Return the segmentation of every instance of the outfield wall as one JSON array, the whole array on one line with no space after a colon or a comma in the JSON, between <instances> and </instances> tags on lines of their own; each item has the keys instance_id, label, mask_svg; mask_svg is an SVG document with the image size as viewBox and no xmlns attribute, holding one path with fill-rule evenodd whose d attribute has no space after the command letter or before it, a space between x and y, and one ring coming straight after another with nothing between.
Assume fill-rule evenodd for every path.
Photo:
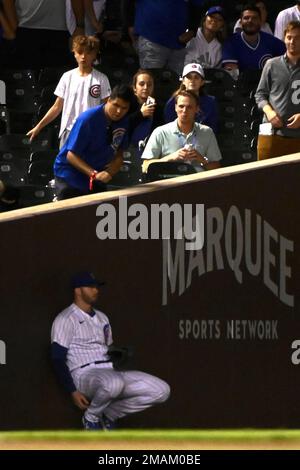
<instances>
[{"instance_id":1,"label":"outfield wall","mask_svg":"<svg viewBox=\"0 0 300 470\"><path fill-rule=\"evenodd\" d=\"M299 427L300 354L299 283L300 200L298 194L300 166L300 154L238 166L146 185L129 190L69 200L0 215L1 272L0 293L1 304L0 327L0 429L47 429L80 427L80 414L55 381L49 357L49 338L51 325L55 315L73 300L68 280L73 272L88 268L107 281L98 305L110 318L116 344L133 346L135 353L130 366L157 374L171 383L172 395L168 403L123 420L125 426L136 427ZM100 216L95 214L100 204L109 203L119 218L119 209L126 201L131 210L139 209L132 204L143 204L149 214L154 204L193 204L204 204L204 222L199 218L204 237L204 249L187 250L186 240L117 239L101 240L96 235L101 233ZM143 234L147 224L143 218Z\"/></svg>"}]
</instances>

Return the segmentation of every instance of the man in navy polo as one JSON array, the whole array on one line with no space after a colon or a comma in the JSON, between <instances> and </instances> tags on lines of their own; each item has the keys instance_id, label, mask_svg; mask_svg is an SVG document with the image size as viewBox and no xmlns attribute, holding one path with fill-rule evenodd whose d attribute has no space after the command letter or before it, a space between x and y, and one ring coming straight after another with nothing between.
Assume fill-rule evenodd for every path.
<instances>
[{"instance_id":1,"label":"man in navy polo","mask_svg":"<svg viewBox=\"0 0 300 470\"><path fill-rule=\"evenodd\" d=\"M54 170L57 200L61 200L83 195L105 191L106 185L119 170L123 161L123 150L125 146L125 136L128 126L127 112L128 112L134 96L131 88L126 85L118 85L113 89L108 101L104 104L83 112L77 119L65 144L60 151L54 163Z\"/></svg>"}]
</instances>

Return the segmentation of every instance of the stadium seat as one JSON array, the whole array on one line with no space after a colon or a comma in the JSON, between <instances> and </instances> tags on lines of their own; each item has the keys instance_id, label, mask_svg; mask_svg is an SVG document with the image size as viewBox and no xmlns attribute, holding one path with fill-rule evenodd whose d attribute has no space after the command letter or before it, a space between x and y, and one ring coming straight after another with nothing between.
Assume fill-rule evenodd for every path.
<instances>
[{"instance_id":1,"label":"stadium seat","mask_svg":"<svg viewBox=\"0 0 300 470\"><path fill-rule=\"evenodd\" d=\"M6 85L4 81L2 80L0 80L0 106L2 105L6 105Z\"/></svg>"},{"instance_id":2,"label":"stadium seat","mask_svg":"<svg viewBox=\"0 0 300 470\"><path fill-rule=\"evenodd\" d=\"M6 106L4 105L0 105L0 135L5 134L10 132L10 128L9 123L10 123L9 118L9 113Z\"/></svg>"},{"instance_id":3,"label":"stadium seat","mask_svg":"<svg viewBox=\"0 0 300 470\"><path fill-rule=\"evenodd\" d=\"M224 117L225 118L229 118L234 119L236 116L237 112L237 108L234 102L231 103L229 102L221 103L220 103L218 107L220 116Z\"/></svg>"},{"instance_id":4,"label":"stadium seat","mask_svg":"<svg viewBox=\"0 0 300 470\"><path fill-rule=\"evenodd\" d=\"M42 69L41 68L38 78L37 82L40 88L47 87L45 86L52 85L57 85L61 77L66 71L70 69L70 67L46 67Z\"/></svg>"},{"instance_id":5,"label":"stadium seat","mask_svg":"<svg viewBox=\"0 0 300 470\"><path fill-rule=\"evenodd\" d=\"M261 70L247 70L240 73L237 83L237 87L240 95L245 96L250 96L251 92L255 91L259 82L261 74Z\"/></svg>"},{"instance_id":6,"label":"stadium seat","mask_svg":"<svg viewBox=\"0 0 300 470\"><path fill-rule=\"evenodd\" d=\"M118 173L114 175L112 179L109 181L108 186L108 190L112 190L117 189L129 187L138 184L138 175L134 165L129 161L124 161Z\"/></svg>"},{"instance_id":7,"label":"stadium seat","mask_svg":"<svg viewBox=\"0 0 300 470\"><path fill-rule=\"evenodd\" d=\"M145 176L145 182L150 182L154 181L167 179L196 173L195 168L191 164L184 162L179 162L176 161L172 162L154 162L149 164L147 172Z\"/></svg>"},{"instance_id":8,"label":"stadium seat","mask_svg":"<svg viewBox=\"0 0 300 470\"><path fill-rule=\"evenodd\" d=\"M29 69L19 70L15 69L11 69L3 67L0 71L0 79L4 81L8 85L13 85L17 87L24 88L30 88L35 87L37 83L36 76L36 71Z\"/></svg>"},{"instance_id":9,"label":"stadium seat","mask_svg":"<svg viewBox=\"0 0 300 470\"><path fill-rule=\"evenodd\" d=\"M52 142L53 137L50 129L46 129L48 130L41 132L31 143L28 137L24 134L17 134L13 133L0 135L0 151L10 151L19 149L20 150L27 150L29 153L40 150L46 150L53 149Z\"/></svg>"},{"instance_id":10,"label":"stadium seat","mask_svg":"<svg viewBox=\"0 0 300 470\"><path fill-rule=\"evenodd\" d=\"M29 163L30 159L31 149L29 148L18 148L16 149L4 150L0 150L0 160L3 161L12 162L16 160L24 160Z\"/></svg>"},{"instance_id":11,"label":"stadium seat","mask_svg":"<svg viewBox=\"0 0 300 470\"><path fill-rule=\"evenodd\" d=\"M56 87L57 86L52 84L42 88L39 99L39 103L46 103L50 105L55 101L56 97L54 94L54 92Z\"/></svg>"},{"instance_id":12,"label":"stadium seat","mask_svg":"<svg viewBox=\"0 0 300 470\"><path fill-rule=\"evenodd\" d=\"M35 161L29 164L28 173L28 183L35 185L41 185L48 186L50 181L54 179L53 166L53 161L43 160Z\"/></svg>"},{"instance_id":13,"label":"stadium seat","mask_svg":"<svg viewBox=\"0 0 300 470\"><path fill-rule=\"evenodd\" d=\"M41 185L25 185L20 188L20 196L19 203L21 207L29 207L46 203L52 202L55 197L55 192L54 188L50 187L46 187Z\"/></svg>"},{"instance_id":14,"label":"stadium seat","mask_svg":"<svg viewBox=\"0 0 300 470\"><path fill-rule=\"evenodd\" d=\"M108 76L111 87L112 88L117 85L120 84L127 84L127 85L131 84L132 80L132 75L127 69L124 65L124 67L120 66L118 62L116 62L114 66L109 65L111 64L106 64L102 66L101 67L101 72L107 75ZM115 65L118 64L118 66Z\"/></svg>"},{"instance_id":15,"label":"stadium seat","mask_svg":"<svg viewBox=\"0 0 300 470\"><path fill-rule=\"evenodd\" d=\"M30 162L43 161L49 161L53 163L57 155L57 150L53 149L48 149L50 150L39 150L31 153L30 158Z\"/></svg>"},{"instance_id":16,"label":"stadium seat","mask_svg":"<svg viewBox=\"0 0 300 470\"><path fill-rule=\"evenodd\" d=\"M9 160L0 160L0 180L4 181L4 183L14 186L21 186L27 183L27 174L28 162L23 159L17 159Z\"/></svg>"},{"instance_id":17,"label":"stadium seat","mask_svg":"<svg viewBox=\"0 0 300 470\"><path fill-rule=\"evenodd\" d=\"M52 103L48 103L44 102L46 103L41 103L38 107L36 115L33 118L33 122L35 126L45 115L54 102ZM49 128L58 128L59 130L61 119L61 113L60 115L46 126Z\"/></svg>"},{"instance_id":18,"label":"stadium seat","mask_svg":"<svg viewBox=\"0 0 300 470\"><path fill-rule=\"evenodd\" d=\"M158 103L164 105L167 101L178 88L180 84L178 75L174 71L167 69L150 69L154 77L154 95Z\"/></svg>"},{"instance_id":19,"label":"stadium seat","mask_svg":"<svg viewBox=\"0 0 300 470\"><path fill-rule=\"evenodd\" d=\"M8 84L6 90L6 98L7 106L10 110L27 113L28 114L33 114L37 112L38 106L38 89L34 87L30 88L25 88L27 87L12 84Z\"/></svg>"},{"instance_id":20,"label":"stadium seat","mask_svg":"<svg viewBox=\"0 0 300 470\"><path fill-rule=\"evenodd\" d=\"M229 72L225 70L216 68L209 68L205 70L205 82L206 80L205 88L208 94L215 96L219 102L232 102L236 96L237 90L236 82L231 76Z\"/></svg>"},{"instance_id":21,"label":"stadium seat","mask_svg":"<svg viewBox=\"0 0 300 470\"><path fill-rule=\"evenodd\" d=\"M17 134L11 133L13 134L5 134L1 136L0 137L0 151L7 151L15 149L30 149L30 141L28 137L24 134Z\"/></svg>"}]
</instances>

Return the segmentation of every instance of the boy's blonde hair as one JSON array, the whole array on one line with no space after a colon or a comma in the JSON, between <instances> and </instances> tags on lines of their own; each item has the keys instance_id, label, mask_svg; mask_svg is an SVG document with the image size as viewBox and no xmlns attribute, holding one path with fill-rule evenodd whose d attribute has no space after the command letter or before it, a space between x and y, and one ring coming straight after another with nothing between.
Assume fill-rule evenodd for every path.
<instances>
[{"instance_id":1,"label":"boy's blonde hair","mask_svg":"<svg viewBox=\"0 0 300 470\"><path fill-rule=\"evenodd\" d=\"M72 44L72 51L75 52L79 50L80 49L84 49L88 52L94 52L97 54L99 51L100 46L100 42L98 38L94 36L79 35L74 37Z\"/></svg>"}]
</instances>

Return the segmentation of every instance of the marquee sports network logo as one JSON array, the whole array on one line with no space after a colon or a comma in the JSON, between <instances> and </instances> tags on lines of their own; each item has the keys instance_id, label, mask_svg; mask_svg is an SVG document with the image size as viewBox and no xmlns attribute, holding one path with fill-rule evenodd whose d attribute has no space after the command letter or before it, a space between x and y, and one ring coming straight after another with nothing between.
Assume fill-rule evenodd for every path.
<instances>
[{"instance_id":1,"label":"marquee sports network logo","mask_svg":"<svg viewBox=\"0 0 300 470\"><path fill-rule=\"evenodd\" d=\"M206 230L205 237L206 243L204 249L196 249L188 253L185 251L184 240L173 241L169 240L163 240L163 272L162 305L168 304L169 298L172 294L182 295L191 285L194 273L199 277L213 271L228 269L232 271L238 283L242 284L246 272L254 277L261 276L264 284L281 302L290 307L294 307L294 296L289 291L289 281L292 276L292 270L289 261L294 250L294 242L279 234L276 229L272 226L258 214L254 213L249 209L241 211L235 206L231 206L226 214L218 207L213 207L206 210Z\"/></svg>"},{"instance_id":2,"label":"marquee sports network logo","mask_svg":"<svg viewBox=\"0 0 300 470\"><path fill-rule=\"evenodd\" d=\"M256 277L260 275L264 284L281 302L290 307L294 307L294 296L289 291L289 281L293 275L289 261L294 250L294 242L283 236L270 224L258 214L248 209L241 210L232 204L226 212L217 206L205 210L204 204L186 204L174 203L170 205L164 203L147 205L140 203L128 204L127 197L119 197L119 206L106 202L97 207L96 214L100 219L96 227L96 235L101 240L112 239L153 240L162 239L162 305L167 305L170 297L175 294L182 295L196 277L194 273L199 277L209 272L230 269L239 284L242 284L246 273Z\"/></svg>"}]
</instances>

